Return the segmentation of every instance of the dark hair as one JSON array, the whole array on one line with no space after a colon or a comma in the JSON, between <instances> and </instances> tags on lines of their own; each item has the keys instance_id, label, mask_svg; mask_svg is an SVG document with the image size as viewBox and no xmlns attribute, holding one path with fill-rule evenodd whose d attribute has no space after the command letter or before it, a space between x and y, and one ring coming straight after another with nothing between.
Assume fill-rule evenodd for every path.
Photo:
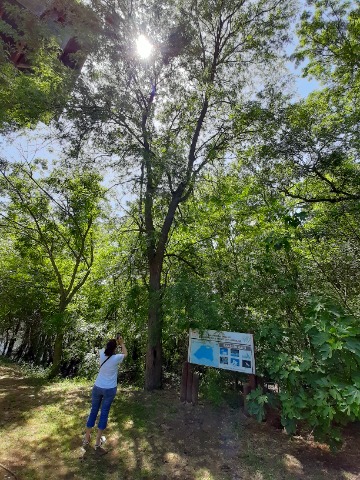
<instances>
[{"instance_id":1,"label":"dark hair","mask_svg":"<svg viewBox=\"0 0 360 480\"><path fill-rule=\"evenodd\" d=\"M116 349L117 345L117 343L115 339L110 339L107 344L104 352L106 356L110 356L113 355Z\"/></svg>"}]
</instances>

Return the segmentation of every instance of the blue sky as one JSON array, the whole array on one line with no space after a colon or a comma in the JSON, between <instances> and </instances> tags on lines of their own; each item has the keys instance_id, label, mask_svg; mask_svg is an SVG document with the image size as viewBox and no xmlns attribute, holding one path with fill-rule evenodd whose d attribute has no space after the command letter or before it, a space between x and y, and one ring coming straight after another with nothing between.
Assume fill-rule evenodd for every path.
<instances>
[{"instance_id":1,"label":"blue sky","mask_svg":"<svg viewBox=\"0 0 360 480\"><path fill-rule=\"evenodd\" d=\"M319 83L315 80L309 80L297 77L296 81L297 89L301 97L305 98L307 95L318 88L319 88Z\"/></svg>"}]
</instances>

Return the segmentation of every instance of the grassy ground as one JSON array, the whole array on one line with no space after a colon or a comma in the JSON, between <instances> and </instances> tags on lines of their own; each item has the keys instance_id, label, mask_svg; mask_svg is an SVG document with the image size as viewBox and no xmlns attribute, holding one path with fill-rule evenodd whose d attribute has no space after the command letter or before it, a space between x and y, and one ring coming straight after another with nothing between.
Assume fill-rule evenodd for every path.
<instances>
[{"instance_id":1,"label":"grassy ground","mask_svg":"<svg viewBox=\"0 0 360 480\"><path fill-rule=\"evenodd\" d=\"M109 451L105 456L99 456L90 448L84 453L81 448L81 439L89 409L91 384L70 382L46 383L23 374L17 366L7 363L0 362L0 430L3 446L0 452L0 479L37 480L65 479L114 480L167 480L171 479L192 480L360 480L360 437L354 428L349 430L343 451L336 454L330 453L326 447L301 438L291 439L281 431L247 418L237 409L214 407L202 402L196 406L180 404L178 392L169 390L149 393L133 389L120 388L110 413L110 419L107 431L108 441L106 445Z\"/></svg>"}]
</instances>

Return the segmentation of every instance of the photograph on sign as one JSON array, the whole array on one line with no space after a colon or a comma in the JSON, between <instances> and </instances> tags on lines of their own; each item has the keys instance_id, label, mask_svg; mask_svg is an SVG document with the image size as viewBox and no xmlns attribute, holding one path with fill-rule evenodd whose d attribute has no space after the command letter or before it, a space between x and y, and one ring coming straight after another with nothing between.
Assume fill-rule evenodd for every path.
<instances>
[{"instance_id":1,"label":"photograph on sign","mask_svg":"<svg viewBox=\"0 0 360 480\"><path fill-rule=\"evenodd\" d=\"M253 341L253 336L247 333L231 332L226 332L210 330L206 330L200 333L198 330L190 330L189 335L189 341L188 360L190 363L218 368L246 373L251 374L255 374L255 365Z\"/></svg>"}]
</instances>

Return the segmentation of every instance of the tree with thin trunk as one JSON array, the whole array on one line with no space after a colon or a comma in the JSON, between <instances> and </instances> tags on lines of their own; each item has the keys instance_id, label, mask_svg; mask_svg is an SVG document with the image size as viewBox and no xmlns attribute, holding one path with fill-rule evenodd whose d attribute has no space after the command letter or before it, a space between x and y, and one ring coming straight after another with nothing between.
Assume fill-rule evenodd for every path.
<instances>
[{"instance_id":1,"label":"tree with thin trunk","mask_svg":"<svg viewBox=\"0 0 360 480\"><path fill-rule=\"evenodd\" d=\"M52 272L48 287L57 297L56 305L52 314L52 327L55 338L53 349L53 362L51 376L58 374L61 364L64 340L67 326L67 308L89 277L94 259L94 237L97 219L100 213L100 201L103 196L99 175L90 171L79 172L55 168L47 177L44 169L26 163L10 165L3 161L0 170L0 186L3 198L0 213L0 228L12 233L15 238L18 250L25 256L30 256L34 269L45 269Z\"/></svg>"}]
</instances>

